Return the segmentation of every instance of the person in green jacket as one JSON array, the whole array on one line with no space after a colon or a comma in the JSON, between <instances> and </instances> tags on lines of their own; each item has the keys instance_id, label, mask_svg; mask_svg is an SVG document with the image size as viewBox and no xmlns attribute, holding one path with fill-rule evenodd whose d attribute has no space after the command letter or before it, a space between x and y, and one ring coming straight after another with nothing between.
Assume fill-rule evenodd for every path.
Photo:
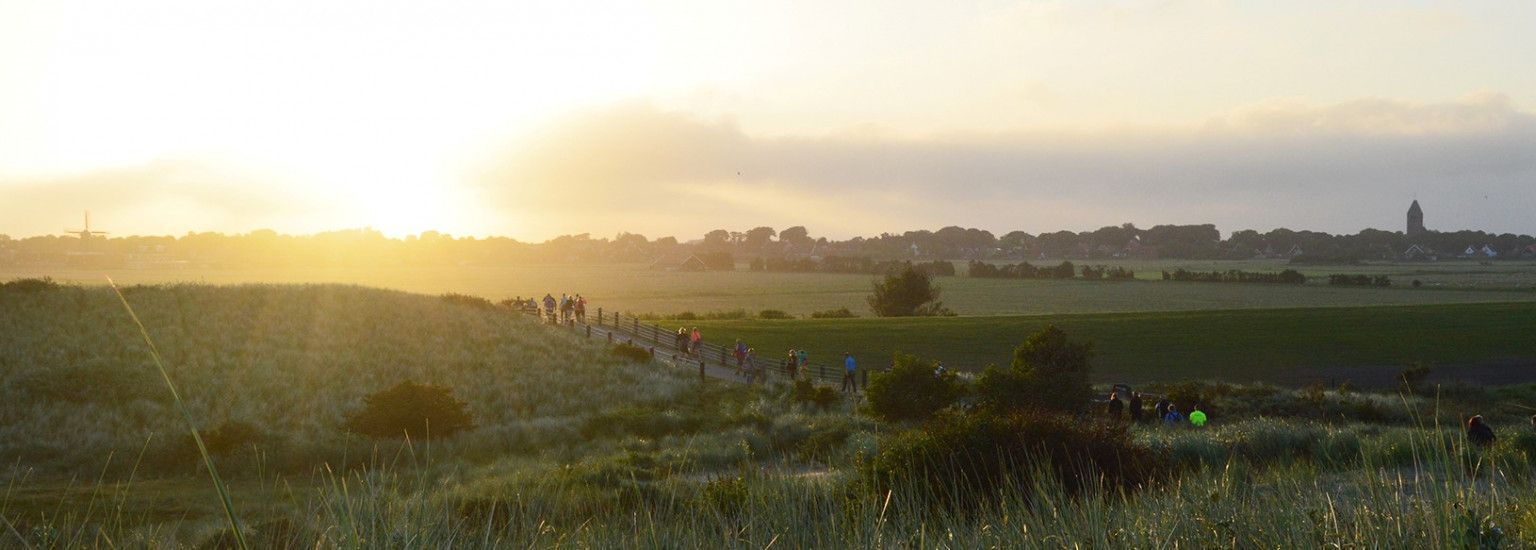
<instances>
[{"instance_id":1,"label":"person in green jacket","mask_svg":"<svg viewBox=\"0 0 1536 550\"><path fill-rule=\"evenodd\" d=\"M1206 414L1200 410L1198 403L1189 415L1188 417L1192 425L1196 427L1202 427L1206 424L1207 418Z\"/></svg>"}]
</instances>

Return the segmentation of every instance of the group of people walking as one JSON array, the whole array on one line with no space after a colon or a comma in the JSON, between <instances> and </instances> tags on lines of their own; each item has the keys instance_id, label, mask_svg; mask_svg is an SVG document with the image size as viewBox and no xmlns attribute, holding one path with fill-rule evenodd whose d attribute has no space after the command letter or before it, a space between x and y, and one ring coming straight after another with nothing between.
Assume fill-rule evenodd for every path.
<instances>
[{"instance_id":1,"label":"group of people walking","mask_svg":"<svg viewBox=\"0 0 1536 550\"><path fill-rule=\"evenodd\" d=\"M572 296L563 293L557 301L551 294L547 294L542 300L544 318L552 324L585 323L587 300L579 294Z\"/></svg>"},{"instance_id":2,"label":"group of people walking","mask_svg":"<svg viewBox=\"0 0 1536 550\"><path fill-rule=\"evenodd\" d=\"M675 346L678 351L696 357L702 344L702 334L697 327L693 327L691 331L685 328L679 327L675 336Z\"/></svg>"},{"instance_id":3,"label":"group of people walking","mask_svg":"<svg viewBox=\"0 0 1536 550\"><path fill-rule=\"evenodd\" d=\"M1122 399L1119 392L1115 391L1110 394L1106 404L1106 411L1110 419L1117 422L1125 420L1128 415L1130 422L1139 423L1144 421L1159 422L1166 426L1177 427L1186 423L1197 428L1205 426L1209 419L1198 403L1194 405L1187 417L1179 411L1178 407L1166 397L1160 398L1153 408L1152 416L1148 417L1142 394L1138 392L1131 392L1129 399Z\"/></svg>"}]
</instances>

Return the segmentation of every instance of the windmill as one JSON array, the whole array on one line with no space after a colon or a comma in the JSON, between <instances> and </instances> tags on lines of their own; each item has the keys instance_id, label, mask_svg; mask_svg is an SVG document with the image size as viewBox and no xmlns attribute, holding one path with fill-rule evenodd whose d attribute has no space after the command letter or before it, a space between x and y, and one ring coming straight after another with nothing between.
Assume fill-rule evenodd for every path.
<instances>
[{"instance_id":1,"label":"windmill","mask_svg":"<svg viewBox=\"0 0 1536 550\"><path fill-rule=\"evenodd\" d=\"M80 230L65 230L65 233L76 235L80 238L82 250L88 250L91 241L93 237L108 234L108 232L100 231L91 231L90 224L89 211L84 211L84 228Z\"/></svg>"}]
</instances>

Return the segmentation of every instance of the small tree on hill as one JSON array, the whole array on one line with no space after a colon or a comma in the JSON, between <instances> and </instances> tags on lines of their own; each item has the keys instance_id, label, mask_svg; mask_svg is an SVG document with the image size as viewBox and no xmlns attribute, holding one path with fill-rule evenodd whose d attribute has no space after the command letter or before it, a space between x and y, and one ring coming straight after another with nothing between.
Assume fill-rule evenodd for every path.
<instances>
[{"instance_id":1,"label":"small tree on hill","mask_svg":"<svg viewBox=\"0 0 1536 550\"><path fill-rule=\"evenodd\" d=\"M1015 350L1012 365L1007 370L990 365L977 380L976 389L979 402L985 407L1006 411L1041 409L1076 413L1086 408L1092 395L1089 379L1091 367L1092 346L1088 343L1071 342L1058 327L1051 325L1030 337Z\"/></svg>"},{"instance_id":2,"label":"small tree on hill","mask_svg":"<svg viewBox=\"0 0 1536 550\"><path fill-rule=\"evenodd\" d=\"M898 272L886 275L883 280L874 283L872 293L868 298L871 309L878 316L886 317L946 315L950 313L938 299L942 289L933 282L930 276L908 265Z\"/></svg>"},{"instance_id":3,"label":"small tree on hill","mask_svg":"<svg viewBox=\"0 0 1536 550\"><path fill-rule=\"evenodd\" d=\"M429 437L433 438L446 437L473 427L473 421L464 402L454 398L450 387L420 384L407 380L391 388L365 397L365 407L347 419L345 426L347 431L371 437L384 438L408 436L414 438Z\"/></svg>"}]
</instances>

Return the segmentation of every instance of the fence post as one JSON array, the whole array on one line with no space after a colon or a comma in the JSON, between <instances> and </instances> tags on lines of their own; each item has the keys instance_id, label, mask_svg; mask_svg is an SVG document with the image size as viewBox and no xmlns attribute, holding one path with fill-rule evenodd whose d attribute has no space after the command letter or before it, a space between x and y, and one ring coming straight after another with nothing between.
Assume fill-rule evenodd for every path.
<instances>
[{"instance_id":1,"label":"fence post","mask_svg":"<svg viewBox=\"0 0 1536 550\"><path fill-rule=\"evenodd\" d=\"M592 335L592 326L589 324L585 326L586 338L590 339Z\"/></svg>"},{"instance_id":2,"label":"fence post","mask_svg":"<svg viewBox=\"0 0 1536 550\"><path fill-rule=\"evenodd\" d=\"M639 331L639 319L634 317L633 322L633 327L632 332L638 335Z\"/></svg>"},{"instance_id":3,"label":"fence post","mask_svg":"<svg viewBox=\"0 0 1536 550\"><path fill-rule=\"evenodd\" d=\"M702 384L706 379L706 370L705 361L701 358L699 361L699 374Z\"/></svg>"},{"instance_id":4,"label":"fence post","mask_svg":"<svg viewBox=\"0 0 1536 550\"><path fill-rule=\"evenodd\" d=\"M613 342L613 333L612 331L608 331L607 333L606 331L607 338L607 342L610 344L614 343Z\"/></svg>"},{"instance_id":5,"label":"fence post","mask_svg":"<svg viewBox=\"0 0 1536 550\"><path fill-rule=\"evenodd\" d=\"M659 325L653 323L651 327L652 329L653 342L660 344L660 330Z\"/></svg>"},{"instance_id":6,"label":"fence post","mask_svg":"<svg viewBox=\"0 0 1536 550\"><path fill-rule=\"evenodd\" d=\"M599 307L598 310L598 324L603 326L604 322L604 317L603 308Z\"/></svg>"},{"instance_id":7,"label":"fence post","mask_svg":"<svg viewBox=\"0 0 1536 550\"><path fill-rule=\"evenodd\" d=\"M721 346L719 355L720 359L720 365L723 367L727 365L726 358L726 352L723 346Z\"/></svg>"}]
</instances>

